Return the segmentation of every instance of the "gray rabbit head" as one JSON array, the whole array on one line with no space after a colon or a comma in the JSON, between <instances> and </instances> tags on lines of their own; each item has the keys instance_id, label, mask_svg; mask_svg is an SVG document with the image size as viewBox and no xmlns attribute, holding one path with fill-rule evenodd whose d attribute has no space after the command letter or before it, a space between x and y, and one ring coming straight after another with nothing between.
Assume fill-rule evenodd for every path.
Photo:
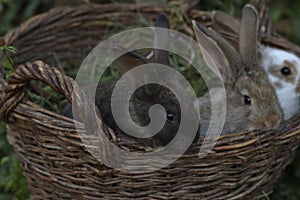
<instances>
[{"instance_id":1,"label":"gray rabbit head","mask_svg":"<svg viewBox=\"0 0 300 200\"><path fill-rule=\"evenodd\" d=\"M138 125L143 126L148 125L151 121L149 115L149 111L152 106L156 104L163 106L166 112L166 121L164 127L153 137L164 145L170 142L174 136L175 136L179 126L181 116L179 103L174 93L166 87L156 84L147 84L137 89L131 99L129 107L129 111L132 118ZM149 59L136 52L128 52L124 54L115 62L118 70L123 74L134 68L134 67L149 63L156 63L161 64L172 67L171 66L170 60L168 52L160 49L153 49L153 57ZM155 27L170 29L170 25L167 16L161 13L156 20ZM164 35L155 35L154 42L162 43L167 46L169 42L169 36L166 31ZM142 79L147 80L152 78L146 73L142 73L133 75L137 76L142 77ZM132 77L130 80L135 81L135 77ZM122 51L122 47L118 49ZM170 78L170 82L173 80Z\"/></svg>"},{"instance_id":2,"label":"gray rabbit head","mask_svg":"<svg viewBox=\"0 0 300 200\"><path fill-rule=\"evenodd\" d=\"M154 84L148 84L143 86L142 86L135 91L132 96L129 103L129 112L131 117L134 122L141 126L145 126L150 123L149 111L152 106L156 104L163 106L166 112L166 121L164 126L153 138L145 139L140 139L146 141L156 140L155 144L168 144L176 134L180 123L181 116L179 103L175 95L168 89L162 85ZM144 64L153 63L159 63L167 66L171 66L169 59L169 52L159 49L154 49L152 58L149 58L135 51L128 52L127 50L122 47L116 47L115 50L122 54L115 62L116 67L122 76L123 75L136 67ZM120 133L124 133L118 126L112 112L111 104L112 92L118 80L113 80L104 83L100 83L97 87L95 98L95 105L99 108L103 121L111 128ZM167 16L162 14L157 17L155 24L155 27L170 29L170 25ZM142 79L147 80L151 78L147 73L142 71L136 72L133 69L132 77L129 79L134 83L137 77L141 77ZM155 35L154 42L164 43L164 45L168 45L169 41L169 36L166 31L164 35ZM72 117L72 107L69 103L60 113L68 117ZM87 88L82 88L88 90L89 85ZM171 77L169 81L173 81ZM117 98L123 98L122 96Z\"/></svg>"}]
</instances>

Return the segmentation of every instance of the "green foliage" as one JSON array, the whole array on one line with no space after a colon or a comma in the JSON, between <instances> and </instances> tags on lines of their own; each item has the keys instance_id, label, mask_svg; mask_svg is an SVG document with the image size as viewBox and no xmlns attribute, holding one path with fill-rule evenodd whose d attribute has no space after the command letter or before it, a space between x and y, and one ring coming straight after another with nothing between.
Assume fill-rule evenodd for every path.
<instances>
[{"instance_id":1,"label":"green foliage","mask_svg":"<svg viewBox=\"0 0 300 200\"><path fill-rule=\"evenodd\" d=\"M191 85L197 96L202 96L207 90L207 88L205 83L201 76L194 67L185 60L179 56L174 54L171 54L171 58L172 66L178 71L188 80Z\"/></svg>"},{"instance_id":2,"label":"green foliage","mask_svg":"<svg viewBox=\"0 0 300 200\"><path fill-rule=\"evenodd\" d=\"M26 90L26 93L29 99L33 102L51 111L57 112L58 111L58 107L56 103L51 102L51 100L42 96L41 95L36 93L29 90ZM51 95L54 95L58 97L59 95L50 88L50 86L44 86L40 83L36 83L38 88L41 88L41 94L46 93L51 93Z\"/></svg>"},{"instance_id":3,"label":"green foliage","mask_svg":"<svg viewBox=\"0 0 300 200\"><path fill-rule=\"evenodd\" d=\"M270 199L275 200L281 200L285 199L294 200L299 200L300 198L300 191L299 187L300 177L300 150L299 148L293 163L287 167L279 181L274 190L274 192L271 196L272 198Z\"/></svg>"},{"instance_id":4,"label":"green foliage","mask_svg":"<svg viewBox=\"0 0 300 200\"><path fill-rule=\"evenodd\" d=\"M22 172L17 155L13 150L11 146L7 143L6 138L5 124L2 122L0 122L0 200L10 199L19 200L28 199L28 193L26 180L23 175Z\"/></svg>"},{"instance_id":5,"label":"green foliage","mask_svg":"<svg viewBox=\"0 0 300 200\"><path fill-rule=\"evenodd\" d=\"M6 140L6 135L5 124L2 122L0 122L0 181L0 199L15 199L15 200L28 198L28 192L27 187L26 180L22 174L22 170L17 156L16 154ZM1 73L4 78L13 72L14 68L13 61L9 55L9 53L16 53L17 50L12 46L8 46L2 45L4 46L0 46L0 51L2 51L3 56L2 60L2 64L3 70Z\"/></svg>"},{"instance_id":6,"label":"green foliage","mask_svg":"<svg viewBox=\"0 0 300 200\"><path fill-rule=\"evenodd\" d=\"M0 51L2 51L2 52L4 56L4 58L3 56L1 63L2 61L3 72L1 70L1 74L3 73L3 75L7 76L13 72L14 70L13 61L9 55L7 54L10 53L16 53L17 50L12 46L7 46L3 45L5 46L0 46Z\"/></svg>"},{"instance_id":7,"label":"green foliage","mask_svg":"<svg viewBox=\"0 0 300 200\"><path fill-rule=\"evenodd\" d=\"M5 50L9 52L16 53L17 50L15 50L17 49L12 46L0 46L0 51L4 51Z\"/></svg>"},{"instance_id":8,"label":"green foliage","mask_svg":"<svg viewBox=\"0 0 300 200\"><path fill-rule=\"evenodd\" d=\"M280 33L284 35L289 39L294 42L300 44L300 34L298 34L300 30L300 15L299 8L300 4L299 1L295 1L291 0L282 1L276 0L277 1L272 1L271 8L271 12L272 20L274 23L276 28Z\"/></svg>"},{"instance_id":9,"label":"green foliage","mask_svg":"<svg viewBox=\"0 0 300 200\"><path fill-rule=\"evenodd\" d=\"M216 10L223 10L235 16L240 16L241 14L242 7L246 4L249 3L249 0L204 0L199 4L199 8L203 10L209 10L207 11Z\"/></svg>"},{"instance_id":10,"label":"green foliage","mask_svg":"<svg viewBox=\"0 0 300 200\"><path fill-rule=\"evenodd\" d=\"M14 27L19 24L23 21L27 19L31 16L37 13L39 13L48 10L52 5L53 1L49 0L0 0L0 34L3 34L8 30Z\"/></svg>"}]
</instances>

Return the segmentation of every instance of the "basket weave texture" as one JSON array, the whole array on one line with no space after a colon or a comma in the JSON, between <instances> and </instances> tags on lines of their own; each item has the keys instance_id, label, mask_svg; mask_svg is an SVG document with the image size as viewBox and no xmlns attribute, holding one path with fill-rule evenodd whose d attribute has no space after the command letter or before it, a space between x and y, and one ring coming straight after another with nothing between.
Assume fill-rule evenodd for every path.
<instances>
[{"instance_id":1,"label":"basket weave texture","mask_svg":"<svg viewBox=\"0 0 300 200\"><path fill-rule=\"evenodd\" d=\"M264 199L263 193L269 193L284 169L293 159L300 140L299 116L294 117L282 125L281 129L277 131L235 133L221 136L213 149L206 157L199 159L198 154L202 142L202 138L190 147L188 151L176 161L165 168L152 172L141 174L132 174L109 168L97 160L86 150L81 141L73 121L43 108L27 99L23 89L28 86L28 81L35 80L43 82L72 102L72 91L78 95L77 104L82 105L82 112L89 112L88 101L83 93L76 85L72 79L65 75L56 67L63 63L62 67L66 71L79 66L86 54L107 35L114 33L122 27L129 27L139 22L138 14L142 13L143 19L151 23L158 13L164 12L170 16L185 16L181 30L191 36L190 19L195 19L211 26L210 13L188 8L179 10L171 6L159 7L141 4L138 9L134 4L119 5L114 3L106 5L86 5L78 7L62 7L34 17L16 29L9 32L5 37L6 43L12 45L18 49L18 53L12 56L17 69L6 81L1 79L0 108L0 117L6 121L9 141L19 156L28 184L32 199L255 199ZM270 25L265 5L258 4L263 25L268 24L267 33L261 37L263 42L291 50L300 56L298 47L288 42L274 31ZM91 116L103 130L102 137L109 136L112 141L128 151L142 151L136 141L125 141L103 125L97 116ZM83 124L76 122L80 128L80 132L89 136ZM113 156L119 160L118 155L104 155Z\"/></svg>"}]
</instances>

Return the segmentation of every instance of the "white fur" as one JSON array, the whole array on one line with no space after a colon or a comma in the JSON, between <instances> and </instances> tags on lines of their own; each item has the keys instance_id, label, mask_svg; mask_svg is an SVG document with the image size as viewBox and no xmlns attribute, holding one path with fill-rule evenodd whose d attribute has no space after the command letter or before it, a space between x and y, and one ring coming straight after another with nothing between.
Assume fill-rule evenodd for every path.
<instances>
[{"instance_id":1,"label":"white fur","mask_svg":"<svg viewBox=\"0 0 300 200\"><path fill-rule=\"evenodd\" d=\"M300 70L300 58L292 53L287 51L271 47L263 46L260 49L263 57L262 61L262 65L268 75L270 81L275 87L279 102L284 114L284 119L288 119L299 112L300 108L299 102L299 98L300 94L296 93L296 89L299 84ZM269 73L269 69L275 65L280 65L284 68L284 62L285 60L293 64L296 68L296 72L293 72L295 77L295 83L290 83L285 80L273 75ZM282 84L283 88L278 88L274 83L278 82ZM278 74L280 74L280 70L278 70Z\"/></svg>"}]
</instances>

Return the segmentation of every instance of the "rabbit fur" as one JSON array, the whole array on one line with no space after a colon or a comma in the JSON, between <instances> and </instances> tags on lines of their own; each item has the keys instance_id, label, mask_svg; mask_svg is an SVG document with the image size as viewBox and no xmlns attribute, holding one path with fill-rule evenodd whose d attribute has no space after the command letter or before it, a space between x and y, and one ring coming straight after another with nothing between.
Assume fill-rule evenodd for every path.
<instances>
[{"instance_id":1,"label":"rabbit fur","mask_svg":"<svg viewBox=\"0 0 300 200\"><path fill-rule=\"evenodd\" d=\"M225 86L227 100L226 105L227 108L225 122L222 133L238 132L255 129L264 130L272 128L278 128L282 119L282 111L279 105L277 97L274 88L269 82L268 78L259 61L257 49L258 21L258 15L256 9L250 5L246 5L243 9L241 28L239 32L239 54L231 44L215 31L199 24L193 20L193 26L195 34L201 48L204 59L209 66L215 66L219 70ZM211 110L209 104L212 102L225 105L222 98L217 97L222 94L220 88L213 88L209 92L199 99L201 122L201 135L206 133L211 116L211 112L218 116L220 109Z\"/></svg>"},{"instance_id":2,"label":"rabbit fur","mask_svg":"<svg viewBox=\"0 0 300 200\"><path fill-rule=\"evenodd\" d=\"M180 122L180 107L175 95L166 88L162 86L153 84L149 84L137 89L131 99L129 105L129 111L132 118L139 126L144 126L150 123L150 118L148 114L150 107L155 104L160 104L166 109L166 122L161 131L152 138L146 141L152 139L156 140L154 145L169 143L176 133ZM156 49L153 52L153 56L149 58L136 52L127 52L123 47L118 47L114 50L120 51L124 54L115 61L116 66L119 72L123 74L137 66L152 62L151 59L156 63L167 65L170 65L168 52L162 50ZM117 80L112 80L107 82L101 83L97 86L95 98L95 103L98 108L105 123L112 129L119 133L123 133L116 123L111 110L111 95ZM170 29L170 25L167 17L164 13L157 17L154 27L158 27ZM69 104L59 113L70 118L73 118L71 103ZM155 35L155 42L160 42L168 44L168 36L159 36ZM138 76L142 76L147 80L147 74L135 74ZM82 89L87 89L91 86L88 86ZM134 77L132 79L134 82Z\"/></svg>"},{"instance_id":3,"label":"rabbit fur","mask_svg":"<svg viewBox=\"0 0 300 200\"><path fill-rule=\"evenodd\" d=\"M286 50L264 45L260 45L259 48L261 64L264 69L267 73L269 79L273 86L275 87L277 96L284 115L284 119L286 120L298 113L300 109L299 99L300 95L300 58L293 53ZM213 22L213 28L219 32L237 49L237 42L240 29L240 23L237 19L226 13L221 11L214 11L212 15Z\"/></svg>"}]
</instances>

